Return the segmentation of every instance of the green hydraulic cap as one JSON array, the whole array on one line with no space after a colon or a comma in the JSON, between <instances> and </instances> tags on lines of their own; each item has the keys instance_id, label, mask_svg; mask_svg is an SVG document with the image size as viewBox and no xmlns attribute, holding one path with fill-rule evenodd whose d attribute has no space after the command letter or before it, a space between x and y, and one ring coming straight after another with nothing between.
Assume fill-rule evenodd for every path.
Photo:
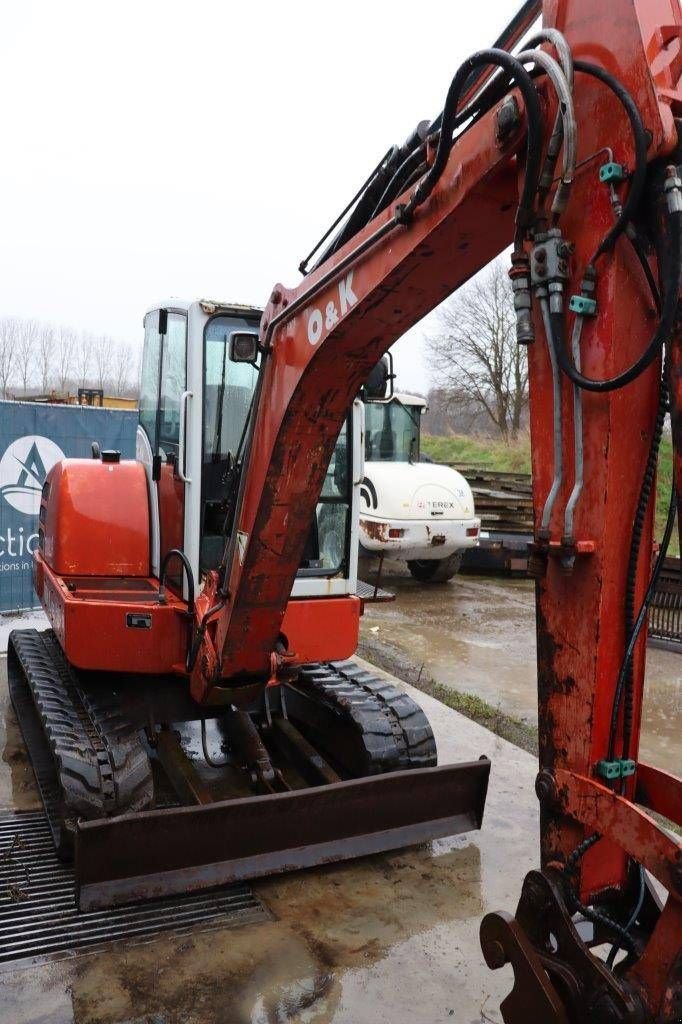
<instances>
[{"instance_id":1,"label":"green hydraulic cap","mask_svg":"<svg viewBox=\"0 0 682 1024\"><path fill-rule=\"evenodd\" d=\"M625 169L621 164L611 161L601 165L599 172L599 178L601 182L606 183L619 182L624 180L626 176Z\"/></svg>"},{"instance_id":2,"label":"green hydraulic cap","mask_svg":"<svg viewBox=\"0 0 682 1024\"><path fill-rule=\"evenodd\" d=\"M598 775L607 780L611 780L634 775L636 768L636 762L631 759L624 759L620 759L608 760L604 759L599 761L596 766L596 771Z\"/></svg>"},{"instance_id":3,"label":"green hydraulic cap","mask_svg":"<svg viewBox=\"0 0 682 1024\"><path fill-rule=\"evenodd\" d=\"M574 312L584 316L595 316L597 311L597 304L596 300L583 295L574 295L570 297L569 305L569 309Z\"/></svg>"}]
</instances>

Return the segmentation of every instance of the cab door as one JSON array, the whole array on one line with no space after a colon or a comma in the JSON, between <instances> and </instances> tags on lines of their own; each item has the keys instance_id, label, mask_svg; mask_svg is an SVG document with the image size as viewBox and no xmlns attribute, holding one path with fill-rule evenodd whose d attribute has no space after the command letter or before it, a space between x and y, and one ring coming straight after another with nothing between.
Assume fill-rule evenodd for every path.
<instances>
[{"instance_id":1,"label":"cab door","mask_svg":"<svg viewBox=\"0 0 682 1024\"><path fill-rule=\"evenodd\" d=\"M138 433L138 458L145 464L150 492L150 505L152 524L152 573L158 575L166 553L173 548L184 549L186 490L189 484L185 464L185 443L187 406L191 396L187 389L187 312L164 309L151 311L145 319L145 340L140 395L140 423ZM168 566L167 583L180 594L183 590L182 569L179 559L173 559Z\"/></svg>"}]
</instances>

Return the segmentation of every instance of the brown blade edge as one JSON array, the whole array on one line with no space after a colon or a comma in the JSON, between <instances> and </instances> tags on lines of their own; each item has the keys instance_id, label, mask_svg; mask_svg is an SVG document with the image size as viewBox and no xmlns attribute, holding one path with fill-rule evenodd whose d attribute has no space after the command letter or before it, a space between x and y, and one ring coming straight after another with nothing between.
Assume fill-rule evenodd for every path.
<instances>
[{"instance_id":1,"label":"brown blade edge","mask_svg":"<svg viewBox=\"0 0 682 1024\"><path fill-rule=\"evenodd\" d=\"M479 761L383 774L295 791L223 801L205 805L162 809L78 823L76 842L76 891L79 908L84 911L216 887L238 881L364 856L481 828L491 762L485 757Z\"/></svg>"}]
</instances>

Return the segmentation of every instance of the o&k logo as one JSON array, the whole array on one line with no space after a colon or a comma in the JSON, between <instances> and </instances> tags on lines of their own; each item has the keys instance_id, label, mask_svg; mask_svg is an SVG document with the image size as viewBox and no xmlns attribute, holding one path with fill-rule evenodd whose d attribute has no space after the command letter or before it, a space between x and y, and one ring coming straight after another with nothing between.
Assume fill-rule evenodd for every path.
<instances>
[{"instance_id":1,"label":"o&k logo","mask_svg":"<svg viewBox=\"0 0 682 1024\"><path fill-rule=\"evenodd\" d=\"M40 435L28 435L17 439L8 446L0 460L0 492L9 505L18 511L27 515L37 515L39 511L42 487L48 472L56 462L66 457L59 446L49 439Z\"/></svg>"},{"instance_id":2,"label":"o&k logo","mask_svg":"<svg viewBox=\"0 0 682 1024\"><path fill-rule=\"evenodd\" d=\"M339 281L337 286L338 306L334 300L327 302L323 310L319 308L314 308L308 313L307 330L308 341L312 346L317 345L324 335L335 327L339 320L340 316L345 316L349 309L355 305L358 300L353 288L353 273L352 269L345 277Z\"/></svg>"}]
</instances>

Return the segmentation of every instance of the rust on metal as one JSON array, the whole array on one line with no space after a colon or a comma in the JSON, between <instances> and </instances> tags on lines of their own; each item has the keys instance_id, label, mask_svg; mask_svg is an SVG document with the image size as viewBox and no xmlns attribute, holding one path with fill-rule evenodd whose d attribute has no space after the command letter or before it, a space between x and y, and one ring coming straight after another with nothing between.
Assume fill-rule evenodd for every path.
<instances>
[{"instance_id":1,"label":"rust on metal","mask_svg":"<svg viewBox=\"0 0 682 1024\"><path fill-rule=\"evenodd\" d=\"M163 895L209 888L239 880L340 861L478 828L481 826L491 762L484 758L474 762L410 771L398 771L320 787L221 802L194 807L170 808L78 823L76 843L76 882L80 909L87 910Z\"/></svg>"},{"instance_id":2,"label":"rust on metal","mask_svg":"<svg viewBox=\"0 0 682 1024\"><path fill-rule=\"evenodd\" d=\"M194 766L183 750L176 732L170 729L163 729L157 734L155 750L160 762L174 789L180 798L188 803L203 805L211 803L213 799L209 791L200 778Z\"/></svg>"},{"instance_id":3,"label":"rust on metal","mask_svg":"<svg viewBox=\"0 0 682 1024\"><path fill-rule=\"evenodd\" d=\"M682 892L678 884L682 862L682 846L642 809L631 801L609 789L593 778L578 775L567 770L557 769L555 773L559 794L565 813L577 820L591 832L596 831L615 842L626 853L650 871L668 890L671 899L680 899Z\"/></svg>"},{"instance_id":4,"label":"rust on metal","mask_svg":"<svg viewBox=\"0 0 682 1024\"><path fill-rule=\"evenodd\" d=\"M359 522L361 527L366 533L369 538L378 542L383 543L388 542L388 523L374 521L361 518Z\"/></svg>"}]
</instances>

